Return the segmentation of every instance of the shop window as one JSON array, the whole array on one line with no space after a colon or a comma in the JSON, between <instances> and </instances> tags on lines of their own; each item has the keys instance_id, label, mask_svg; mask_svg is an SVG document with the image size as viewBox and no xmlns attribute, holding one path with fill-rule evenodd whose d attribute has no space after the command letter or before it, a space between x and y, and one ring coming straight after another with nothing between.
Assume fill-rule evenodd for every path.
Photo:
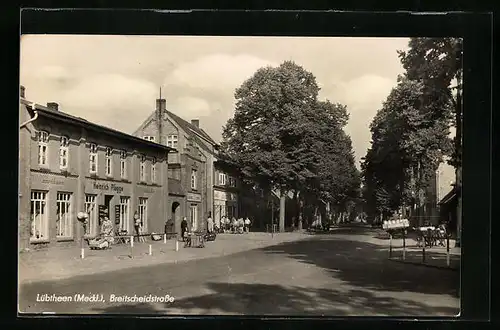
<instances>
[{"instance_id":1,"label":"shop window","mask_svg":"<svg viewBox=\"0 0 500 330\"><path fill-rule=\"evenodd\" d=\"M61 136L60 147L60 169L64 170L68 168L69 148L69 138L66 136Z\"/></svg>"},{"instance_id":2,"label":"shop window","mask_svg":"<svg viewBox=\"0 0 500 330\"><path fill-rule=\"evenodd\" d=\"M139 175L141 183L146 181L145 175L146 159L144 155L143 154L140 158L140 162Z\"/></svg>"},{"instance_id":3,"label":"shop window","mask_svg":"<svg viewBox=\"0 0 500 330\"><path fill-rule=\"evenodd\" d=\"M89 170L91 174L95 174L97 173L98 165L98 154L97 145L93 143L91 143L90 146L90 153L89 166Z\"/></svg>"},{"instance_id":4,"label":"shop window","mask_svg":"<svg viewBox=\"0 0 500 330\"><path fill-rule=\"evenodd\" d=\"M196 190L197 188L197 172L196 170L192 170L191 173L191 189Z\"/></svg>"},{"instance_id":5,"label":"shop window","mask_svg":"<svg viewBox=\"0 0 500 330\"><path fill-rule=\"evenodd\" d=\"M120 197L120 211L119 222L120 220L119 226L119 230L122 231L127 231L128 233L128 229L130 210L130 198L128 197Z\"/></svg>"},{"instance_id":6,"label":"shop window","mask_svg":"<svg viewBox=\"0 0 500 330\"><path fill-rule=\"evenodd\" d=\"M178 145L178 135L172 134L167 136L167 146L172 148L176 149Z\"/></svg>"},{"instance_id":7,"label":"shop window","mask_svg":"<svg viewBox=\"0 0 500 330\"><path fill-rule=\"evenodd\" d=\"M122 150L120 154L120 176L122 179L126 179L127 177L127 162L126 164L127 158L127 152L123 150Z\"/></svg>"},{"instance_id":8,"label":"shop window","mask_svg":"<svg viewBox=\"0 0 500 330\"><path fill-rule=\"evenodd\" d=\"M49 133L46 131L40 131L38 134L38 164L42 166L48 166L48 145Z\"/></svg>"},{"instance_id":9,"label":"shop window","mask_svg":"<svg viewBox=\"0 0 500 330\"><path fill-rule=\"evenodd\" d=\"M111 177L112 175L112 148L108 147L107 146L106 151L105 166L105 170L106 176Z\"/></svg>"},{"instance_id":10,"label":"shop window","mask_svg":"<svg viewBox=\"0 0 500 330\"><path fill-rule=\"evenodd\" d=\"M32 241L41 240L48 240L48 219L47 196L47 191L31 191L31 233L30 237Z\"/></svg>"},{"instance_id":11,"label":"shop window","mask_svg":"<svg viewBox=\"0 0 500 330\"><path fill-rule=\"evenodd\" d=\"M157 182L156 163L156 158L153 158L151 168L151 179L152 183L156 183Z\"/></svg>"},{"instance_id":12,"label":"shop window","mask_svg":"<svg viewBox=\"0 0 500 330\"><path fill-rule=\"evenodd\" d=\"M95 236L97 231L97 195L86 194L85 197L85 211L88 215L89 216L88 220L88 224L85 227L85 235L88 236Z\"/></svg>"},{"instance_id":13,"label":"shop window","mask_svg":"<svg viewBox=\"0 0 500 330\"><path fill-rule=\"evenodd\" d=\"M141 222L142 226L143 233L147 233L147 228L148 228L147 224L148 214L148 199L146 198L140 197L139 199L138 212L139 218Z\"/></svg>"},{"instance_id":14,"label":"shop window","mask_svg":"<svg viewBox=\"0 0 500 330\"><path fill-rule=\"evenodd\" d=\"M190 207L190 212L191 230L193 231L197 231L198 229L198 205L196 204L191 204Z\"/></svg>"},{"instance_id":15,"label":"shop window","mask_svg":"<svg viewBox=\"0 0 500 330\"><path fill-rule=\"evenodd\" d=\"M56 229L57 237L62 238L67 238L72 237L72 224L71 193L57 193L57 197L56 204L57 208L56 217Z\"/></svg>"}]
</instances>

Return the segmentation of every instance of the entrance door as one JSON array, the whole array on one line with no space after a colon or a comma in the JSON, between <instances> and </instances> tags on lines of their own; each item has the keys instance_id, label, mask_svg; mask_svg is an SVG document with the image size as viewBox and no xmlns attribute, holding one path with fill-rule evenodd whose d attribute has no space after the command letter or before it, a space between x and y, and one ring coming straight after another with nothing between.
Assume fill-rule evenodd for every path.
<instances>
[{"instance_id":1,"label":"entrance door","mask_svg":"<svg viewBox=\"0 0 500 330\"><path fill-rule=\"evenodd\" d=\"M112 195L104 195L104 202L106 215L108 218L109 219L110 217L111 201L114 196Z\"/></svg>"},{"instance_id":2,"label":"entrance door","mask_svg":"<svg viewBox=\"0 0 500 330\"><path fill-rule=\"evenodd\" d=\"M198 229L198 205L196 204L191 204L190 207L190 211L191 229L193 231L197 231Z\"/></svg>"}]
</instances>

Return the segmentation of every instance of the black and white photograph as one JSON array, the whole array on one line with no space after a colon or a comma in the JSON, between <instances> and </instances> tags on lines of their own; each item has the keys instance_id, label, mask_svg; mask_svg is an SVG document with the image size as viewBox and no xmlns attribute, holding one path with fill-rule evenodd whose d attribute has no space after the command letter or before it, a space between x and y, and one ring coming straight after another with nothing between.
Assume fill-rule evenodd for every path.
<instances>
[{"instance_id":1,"label":"black and white photograph","mask_svg":"<svg viewBox=\"0 0 500 330\"><path fill-rule=\"evenodd\" d=\"M369 37L22 34L20 44L18 256L18 314L187 315L234 315L454 317L460 314L460 276L462 221L462 151L463 39L456 37Z\"/></svg>"}]
</instances>

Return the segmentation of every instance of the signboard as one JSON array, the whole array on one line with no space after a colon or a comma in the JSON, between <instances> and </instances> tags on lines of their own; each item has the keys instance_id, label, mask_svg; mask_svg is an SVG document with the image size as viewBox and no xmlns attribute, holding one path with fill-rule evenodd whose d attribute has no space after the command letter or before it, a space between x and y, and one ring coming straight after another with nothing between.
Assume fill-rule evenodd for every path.
<instances>
[{"instance_id":1,"label":"signboard","mask_svg":"<svg viewBox=\"0 0 500 330\"><path fill-rule=\"evenodd\" d=\"M120 224L120 205L115 205L115 224Z\"/></svg>"},{"instance_id":2,"label":"signboard","mask_svg":"<svg viewBox=\"0 0 500 330\"><path fill-rule=\"evenodd\" d=\"M387 230L388 229L401 229L409 227L409 220L407 219L398 219L396 220L392 220L384 221L383 224L383 229Z\"/></svg>"},{"instance_id":3,"label":"signboard","mask_svg":"<svg viewBox=\"0 0 500 330\"><path fill-rule=\"evenodd\" d=\"M103 183L99 183L95 182L92 184L92 188L98 190L106 191L110 191L118 193L118 194L123 192L124 188L121 186L115 184Z\"/></svg>"},{"instance_id":4,"label":"signboard","mask_svg":"<svg viewBox=\"0 0 500 330\"><path fill-rule=\"evenodd\" d=\"M214 194L214 199L217 200L226 201L227 199L227 193L222 191L216 191L215 189Z\"/></svg>"},{"instance_id":5,"label":"signboard","mask_svg":"<svg viewBox=\"0 0 500 330\"><path fill-rule=\"evenodd\" d=\"M187 193L187 199L188 201L201 202L201 196L200 194L192 193Z\"/></svg>"}]
</instances>

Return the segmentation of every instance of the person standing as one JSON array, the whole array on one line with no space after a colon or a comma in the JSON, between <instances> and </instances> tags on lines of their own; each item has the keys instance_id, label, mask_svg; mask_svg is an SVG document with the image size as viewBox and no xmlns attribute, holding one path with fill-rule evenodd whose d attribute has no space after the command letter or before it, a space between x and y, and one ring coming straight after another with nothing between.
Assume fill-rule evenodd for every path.
<instances>
[{"instance_id":1,"label":"person standing","mask_svg":"<svg viewBox=\"0 0 500 330\"><path fill-rule=\"evenodd\" d=\"M247 217L249 216L247 216L244 221L245 226L245 230L248 234L249 232L249 230L251 222L249 218Z\"/></svg>"},{"instance_id":2,"label":"person standing","mask_svg":"<svg viewBox=\"0 0 500 330\"><path fill-rule=\"evenodd\" d=\"M141 239L141 220L139 216L138 211L135 211L134 214L133 219L134 217L134 226L137 238L138 243L139 242L143 241Z\"/></svg>"},{"instance_id":3,"label":"person standing","mask_svg":"<svg viewBox=\"0 0 500 330\"><path fill-rule=\"evenodd\" d=\"M213 220L211 216L211 212L208 213L207 224L207 229L208 233L213 233L214 229L214 224Z\"/></svg>"},{"instance_id":4,"label":"person standing","mask_svg":"<svg viewBox=\"0 0 500 330\"><path fill-rule=\"evenodd\" d=\"M216 217L215 222L215 231L218 235L219 232L220 234L221 222L219 217Z\"/></svg>"},{"instance_id":5,"label":"person standing","mask_svg":"<svg viewBox=\"0 0 500 330\"><path fill-rule=\"evenodd\" d=\"M183 241L187 240L186 239L186 234L188 229L188 225L187 218L185 217L183 217L183 220L181 222L181 236Z\"/></svg>"}]
</instances>

